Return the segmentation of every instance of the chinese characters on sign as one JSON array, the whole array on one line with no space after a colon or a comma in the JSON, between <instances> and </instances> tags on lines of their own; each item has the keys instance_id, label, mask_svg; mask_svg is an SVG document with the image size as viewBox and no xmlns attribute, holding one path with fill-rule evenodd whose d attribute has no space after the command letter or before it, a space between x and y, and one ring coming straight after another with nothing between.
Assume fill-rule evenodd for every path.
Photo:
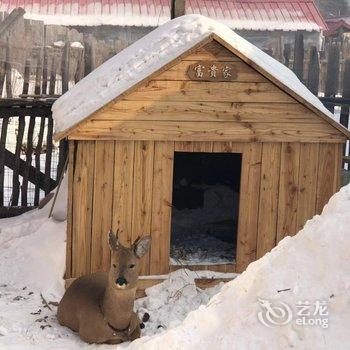
<instances>
[{"instance_id":1,"label":"chinese characters on sign","mask_svg":"<svg viewBox=\"0 0 350 350\"><path fill-rule=\"evenodd\" d=\"M236 80L237 74L233 65L229 63L225 62L199 62L189 66L187 73L191 80L208 81L231 81Z\"/></svg>"}]
</instances>

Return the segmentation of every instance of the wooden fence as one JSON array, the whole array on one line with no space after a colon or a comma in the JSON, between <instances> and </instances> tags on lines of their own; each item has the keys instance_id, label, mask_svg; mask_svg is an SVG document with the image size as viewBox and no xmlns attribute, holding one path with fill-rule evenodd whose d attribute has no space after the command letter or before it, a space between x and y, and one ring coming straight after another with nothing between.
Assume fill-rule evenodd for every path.
<instances>
[{"instance_id":1,"label":"wooden fence","mask_svg":"<svg viewBox=\"0 0 350 350\"><path fill-rule=\"evenodd\" d=\"M0 101L0 121L1 125L0 148L0 217L11 216L30 208L38 206L40 199L52 191L56 186L63 170L67 153L66 141L56 145L52 140L53 130L53 121L51 111L52 101L18 99L12 100L4 99ZM11 144L8 138L10 134L8 129L10 125L15 125L15 143ZM53 162L53 154L57 159ZM32 198L29 198L29 193L32 193ZM29 191L30 186L34 187Z\"/></svg>"}]
</instances>

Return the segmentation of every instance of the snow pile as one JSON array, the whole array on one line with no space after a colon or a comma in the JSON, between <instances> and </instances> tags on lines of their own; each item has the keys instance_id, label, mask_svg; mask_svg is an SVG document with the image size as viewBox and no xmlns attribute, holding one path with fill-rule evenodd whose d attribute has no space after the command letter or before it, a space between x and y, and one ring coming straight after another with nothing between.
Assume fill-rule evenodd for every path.
<instances>
[{"instance_id":1,"label":"snow pile","mask_svg":"<svg viewBox=\"0 0 350 350\"><path fill-rule=\"evenodd\" d=\"M137 300L135 306L141 320L146 313L150 316L149 321L144 322L145 328L142 332L143 335L148 334L160 333L169 328L179 325L191 310L197 309L200 305L207 304L212 296L219 292L223 283L207 290L202 290L196 287L194 278L198 278L198 273L191 271L182 269L170 274L168 278L162 283L146 289L146 293L147 297Z\"/></svg>"},{"instance_id":2,"label":"snow pile","mask_svg":"<svg viewBox=\"0 0 350 350\"><path fill-rule=\"evenodd\" d=\"M261 50L241 37L224 24L200 15L186 15L170 21L159 27L104 63L83 79L54 103L52 109L55 122L56 132L61 132L72 127L111 101L125 92L130 88L175 59L214 33L263 69L310 103L323 113L332 118L334 117L312 93L304 86L293 72Z\"/></svg>"},{"instance_id":3,"label":"snow pile","mask_svg":"<svg viewBox=\"0 0 350 350\"><path fill-rule=\"evenodd\" d=\"M129 345L131 349L191 349L195 348L206 349L274 349L278 350L290 348L299 349L349 349L350 337L349 329L350 324L350 236L350 184L333 196L320 217L316 216L306 224L296 237L287 237L275 248L261 259L250 265L245 273L223 287L220 293L213 297L208 304L189 314L181 325L155 337L139 339ZM301 317L298 302L309 302L311 315L305 319L306 325L297 325L297 319ZM273 315L275 311L274 320L277 325L267 323L270 327L262 324L258 319L259 312L264 317ZM320 325L313 325L308 319L322 318L328 321L328 328L324 328ZM326 302L326 310L316 312L316 304ZM282 311L286 311L285 316L292 315L292 320L282 317ZM270 302L272 306L272 313L267 312ZM325 311L329 314L323 317ZM285 325L281 324L290 321Z\"/></svg>"}]
</instances>

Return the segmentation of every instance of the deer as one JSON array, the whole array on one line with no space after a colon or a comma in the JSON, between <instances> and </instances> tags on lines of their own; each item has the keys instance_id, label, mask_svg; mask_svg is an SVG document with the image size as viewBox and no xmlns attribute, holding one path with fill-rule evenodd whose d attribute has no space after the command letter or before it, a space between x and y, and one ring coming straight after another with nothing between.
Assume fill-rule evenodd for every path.
<instances>
[{"instance_id":1,"label":"deer","mask_svg":"<svg viewBox=\"0 0 350 350\"><path fill-rule=\"evenodd\" d=\"M118 230L115 235L111 229L108 240L111 253L111 260L109 272L98 272L77 278L67 289L58 306L57 317L60 324L78 333L81 339L88 343L96 343L119 344L126 341L131 341L139 338L141 334L140 321L137 314L133 310L139 273L140 259L150 250L151 236L138 237L130 247L126 247L118 241Z\"/></svg>"}]
</instances>

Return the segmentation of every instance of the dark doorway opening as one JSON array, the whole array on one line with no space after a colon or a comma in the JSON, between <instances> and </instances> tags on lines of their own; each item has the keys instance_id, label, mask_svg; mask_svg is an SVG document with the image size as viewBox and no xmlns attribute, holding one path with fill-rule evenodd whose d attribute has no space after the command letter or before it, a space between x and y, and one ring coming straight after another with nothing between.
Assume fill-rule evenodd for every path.
<instances>
[{"instance_id":1,"label":"dark doorway opening","mask_svg":"<svg viewBox=\"0 0 350 350\"><path fill-rule=\"evenodd\" d=\"M175 152L174 161L173 191L171 233L171 246L170 257L172 265L203 265L226 264L235 263L239 204L239 197L242 155L238 153L208 153L186 152Z\"/></svg>"}]
</instances>

